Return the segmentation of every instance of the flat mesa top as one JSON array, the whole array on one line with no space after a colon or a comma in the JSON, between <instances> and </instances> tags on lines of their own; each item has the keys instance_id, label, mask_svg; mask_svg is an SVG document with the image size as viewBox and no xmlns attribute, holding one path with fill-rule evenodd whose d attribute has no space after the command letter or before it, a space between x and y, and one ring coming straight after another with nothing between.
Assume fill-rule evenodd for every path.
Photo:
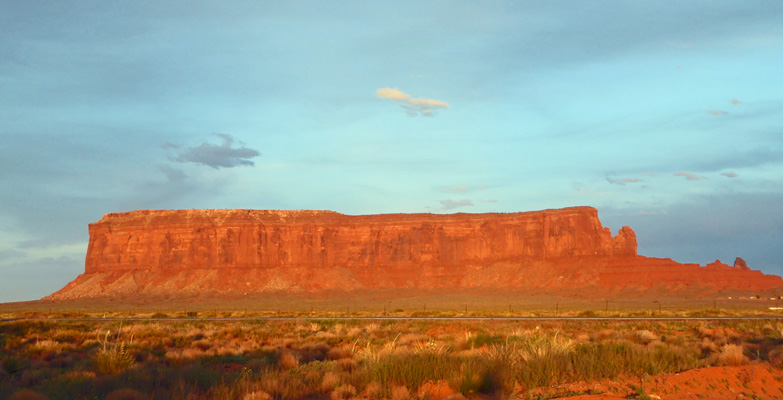
<instances>
[{"instance_id":1,"label":"flat mesa top","mask_svg":"<svg viewBox=\"0 0 783 400\"><path fill-rule=\"evenodd\" d=\"M374 222L435 221L484 219L488 217L513 217L541 215L562 215L585 214L597 217L597 211L594 207L582 206L557 209L551 209L535 211L504 213L464 213L444 214L422 213L371 214L367 215L349 215L327 210L262 210L240 209L194 209L172 210L141 210L126 212L105 214L98 223L122 222L137 221L143 220L149 222L160 219L212 219L216 220L241 219L293 222L318 221L363 221Z\"/></svg>"}]
</instances>

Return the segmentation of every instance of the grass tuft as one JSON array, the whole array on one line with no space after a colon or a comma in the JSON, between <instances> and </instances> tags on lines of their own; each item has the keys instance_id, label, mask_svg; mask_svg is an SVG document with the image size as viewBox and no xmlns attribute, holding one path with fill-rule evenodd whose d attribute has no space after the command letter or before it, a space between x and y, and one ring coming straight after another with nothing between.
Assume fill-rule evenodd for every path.
<instances>
[{"instance_id":1,"label":"grass tuft","mask_svg":"<svg viewBox=\"0 0 783 400\"><path fill-rule=\"evenodd\" d=\"M115 342L110 345L108 342L110 331L107 331L104 337L102 347L93 357L98 372L102 374L113 375L118 375L132 367L135 362L135 358L126 348L124 343L119 343ZM132 344L132 336L131 341Z\"/></svg>"},{"instance_id":2,"label":"grass tuft","mask_svg":"<svg viewBox=\"0 0 783 400\"><path fill-rule=\"evenodd\" d=\"M719 364L723 365L732 366L738 366L746 364L750 361L744 354L744 350L743 346L739 345L729 344L725 344L718 355Z\"/></svg>"}]
</instances>

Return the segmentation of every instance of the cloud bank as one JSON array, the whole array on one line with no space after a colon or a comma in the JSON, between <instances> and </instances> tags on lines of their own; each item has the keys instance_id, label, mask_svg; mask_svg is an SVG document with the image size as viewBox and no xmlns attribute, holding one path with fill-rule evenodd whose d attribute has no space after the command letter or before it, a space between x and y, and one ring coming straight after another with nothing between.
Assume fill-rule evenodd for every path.
<instances>
[{"instance_id":1,"label":"cloud bank","mask_svg":"<svg viewBox=\"0 0 783 400\"><path fill-rule=\"evenodd\" d=\"M400 102L408 115L413 116L419 115L428 116L433 116L435 110L446 109L450 107L450 105L444 101L431 99L417 98L411 98L410 95L395 88L387 88L376 89L376 96L380 98Z\"/></svg>"},{"instance_id":2,"label":"cloud bank","mask_svg":"<svg viewBox=\"0 0 783 400\"><path fill-rule=\"evenodd\" d=\"M225 134L213 134L222 139L223 143L219 145L212 144L205 142L198 146L185 149L179 152L173 160L179 162L190 162L208 166L216 169L223 168L230 168L240 166L255 166L254 162L249 160L260 155L258 151L246 147L240 143L242 147L233 148L234 139L231 135ZM163 172L169 175L168 171Z\"/></svg>"}]
</instances>

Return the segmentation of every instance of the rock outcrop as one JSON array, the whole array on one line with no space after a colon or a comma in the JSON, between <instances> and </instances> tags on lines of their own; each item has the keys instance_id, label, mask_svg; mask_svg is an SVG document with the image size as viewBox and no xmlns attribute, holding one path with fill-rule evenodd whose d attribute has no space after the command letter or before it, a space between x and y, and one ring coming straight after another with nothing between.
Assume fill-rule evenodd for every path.
<instances>
[{"instance_id":1,"label":"rock outcrop","mask_svg":"<svg viewBox=\"0 0 783 400\"><path fill-rule=\"evenodd\" d=\"M466 214L395 214L350 216L328 211L211 210L148 210L109 214L89 226L90 240L83 274L50 297L56 299L133 295L197 296L246 295L280 292L352 291L366 289L506 290L517 291L624 288L640 291L663 287L686 287L709 291L730 290L764 290L783 286L782 278L716 263L706 267L638 256L635 232L624 226L615 237L599 221L596 208L575 207L563 209L516 213Z\"/></svg>"},{"instance_id":2,"label":"rock outcrop","mask_svg":"<svg viewBox=\"0 0 783 400\"><path fill-rule=\"evenodd\" d=\"M745 260L739 257L737 257L732 267L742 270L750 270Z\"/></svg>"}]
</instances>

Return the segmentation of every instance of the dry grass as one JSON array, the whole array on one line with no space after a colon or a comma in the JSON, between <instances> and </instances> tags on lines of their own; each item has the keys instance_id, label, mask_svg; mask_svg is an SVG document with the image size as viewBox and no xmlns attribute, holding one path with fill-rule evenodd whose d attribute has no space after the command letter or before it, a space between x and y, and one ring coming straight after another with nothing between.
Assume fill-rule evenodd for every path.
<instances>
[{"instance_id":1,"label":"dry grass","mask_svg":"<svg viewBox=\"0 0 783 400\"><path fill-rule=\"evenodd\" d=\"M391 391L391 395L390 399L393 400L409 400L410 398L410 393L407 387L399 385L397 386L392 387Z\"/></svg>"},{"instance_id":2,"label":"dry grass","mask_svg":"<svg viewBox=\"0 0 783 400\"><path fill-rule=\"evenodd\" d=\"M278 361L278 365L283 369L291 369L295 368L299 366L299 362L297 358L288 350L281 351Z\"/></svg>"},{"instance_id":3,"label":"dry grass","mask_svg":"<svg viewBox=\"0 0 783 400\"><path fill-rule=\"evenodd\" d=\"M105 398L118 389L130 388L148 398L197 399L397 398L470 398L517 395L522 397L534 388L579 381L589 381L674 372L710 365L741 365L751 361L783 366L783 350L776 326L766 322L642 322L386 321L382 322L307 320L268 322L239 321L229 322L136 322L120 324L116 322L17 322L0 324L0 398L8 398L23 389L52 398Z\"/></svg>"},{"instance_id":4,"label":"dry grass","mask_svg":"<svg viewBox=\"0 0 783 400\"><path fill-rule=\"evenodd\" d=\"M743 346L739 345L728 344L723 346L718 356L718 360L721 365L734 366L738 366L746 364L750 361L744 354L744 350Z\"/></svg>"},{"instance_id":5,"label":"dry grass","mask_svg":"<svg viewBox=\"0 0 783 400\"><path fill-rule=\"evenodd\" d=\"M111 332L107 331L103 339L102 347L93 357L98 372L102 374L117 375L127 370L135 363L135 359L126 347L126 343L120 343L116 340L119 338L119 330L114 343L109 343L109 337ZM131 336L131 345L133 340Z\"/></svg>"}]
</instances>

